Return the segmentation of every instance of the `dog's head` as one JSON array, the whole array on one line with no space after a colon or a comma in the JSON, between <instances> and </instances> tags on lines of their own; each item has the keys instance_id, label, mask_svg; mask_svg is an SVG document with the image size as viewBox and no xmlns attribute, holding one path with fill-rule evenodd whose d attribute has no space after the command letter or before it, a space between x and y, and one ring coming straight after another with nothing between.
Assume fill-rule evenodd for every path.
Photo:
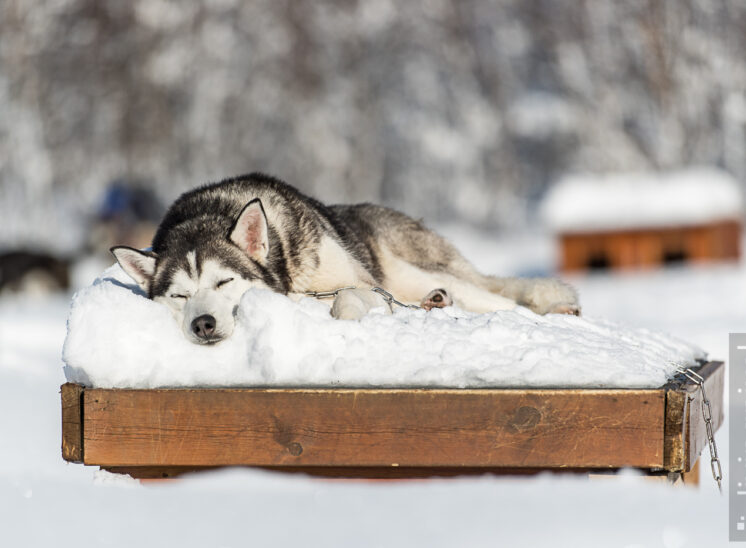
<instances>
[{"instance_id":1,"label":"dog's head","mask_svg":"<svg viewBox=\"0 0 746 548\"><path fill-rule=\"evenodd\" d=\"M167 306L181 325L186 337L194 343L203 344L215 343L231 335L235 326L235 316L240 299L244 292L252 287L275 288L268 274L269 240L269 229L265 213L260 201L256 199L247 204L227 231L221 221L208 215L186 221L172 228L158 253L138 250L123 245L111 249L122 269L155 301Z\"/></svg>"}]
</instances>

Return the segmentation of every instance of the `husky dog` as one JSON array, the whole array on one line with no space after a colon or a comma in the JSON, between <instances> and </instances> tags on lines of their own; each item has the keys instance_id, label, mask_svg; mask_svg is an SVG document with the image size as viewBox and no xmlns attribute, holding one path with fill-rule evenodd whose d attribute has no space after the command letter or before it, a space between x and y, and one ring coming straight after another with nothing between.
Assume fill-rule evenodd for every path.
<instances>
[{"instance_id":1,"label":"husky dog","mask_svg":"<svg viewBox=\"0 0 746 548\"><path fill-rule=\"evenodd\" d=\"M150 298L169 307L191 341L201 344L215 343L229 336L234 328L234 316L241 296L247 289L260 286L295 298L312 291L326 291L351 286L358 288L340 292L331 313L342 319L358 318L373 306L385 304L380 295L367 290L380 285L399 301L420 304L426 308L455 304L469 311L482 312L509 309L521 304L538 313L579 313L576 292L569 286L555 279L498 278L479 274L452 245L414 219L391 209L370 204L326 206L273 177L255 173L207 185L184 194L170 206L153 239L152 251L142 251L121 245L111 249L122 268Z\"/></svg>"}]
</instances>

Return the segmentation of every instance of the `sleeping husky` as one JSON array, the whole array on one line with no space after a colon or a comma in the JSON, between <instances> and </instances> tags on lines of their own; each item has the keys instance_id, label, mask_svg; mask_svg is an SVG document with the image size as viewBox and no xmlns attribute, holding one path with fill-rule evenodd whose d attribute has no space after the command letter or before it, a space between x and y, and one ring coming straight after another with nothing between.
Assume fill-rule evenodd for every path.
<instances>
[{"instance_id":1,"label":"sleeping husky","mask_svg":"<svg viewBox=\"0 0 746 548\"><path fill-rule=\"evenodd\" d=\"M262 174L249 174L199 188L183 194L168 210L154 237L152 251L142 251L122 245L111 250L123 269L151 299L169 307L191 342L209 345L230 336L234 328L234 316L242 294L252 287L266 288L298 299L308 292L333 290L350 286L355 287L340 292L331 308L333 316L343 319L357 319L374 306L387 305L382 296L368 289L381 286L397 300L430 308L453 304L473 312L485 312L510 309L520 304L538 313L579 313L578 299L573 288L555 279L498 278L480 274L452 245L414 219L391 209L370 204L326 206L276 179Z\"/></svg>"}]
</instances>

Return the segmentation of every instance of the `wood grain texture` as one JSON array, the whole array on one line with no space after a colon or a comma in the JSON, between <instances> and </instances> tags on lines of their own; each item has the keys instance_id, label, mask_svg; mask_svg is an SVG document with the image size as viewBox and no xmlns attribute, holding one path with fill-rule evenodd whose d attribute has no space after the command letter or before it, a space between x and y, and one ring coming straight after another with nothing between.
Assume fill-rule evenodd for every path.
<instances>
[{"instance_id":1,"label":"wood grain texture","mask_svg":"<svg viewBox=\"0 0 746 548\"><path fill-rule=\"evenodd\" d=\"M681 479L684 485L692 487L698 487L700 483L700 460L697 460L694 464L689 471L683 472L681 474Z\"/></svg>"},{"instance_id":2,"label":"wood grain texture","mask_svg":"<svg viewBox=\"0 0 746 548\"><path fill-rule=\"evenodd\" d=\"M284 389L118 390L87 389L84 393L84 462L105 467L146 466L222 466L226 465L283 466L427 467L608 468L627 466L654 468L664 466L665 393L661 390L590 390L584 389L518 390L328 389L324 390Z\"/></svg>"},{"instance_id":3,"label":"wood grain texture","mask_svg":"<svg viewBox=\"0 0 746 548\"><path fill-rule=\"evenodd\" d=\"M682 471L685 467L685 444L686 434L685 419L688 409L688 400L686 392L676 389L666 390L666 412L664 432L664 468L669 471Z\"/></svg>"},{"instance_id":4,"label":"wood grain texture","mask_svg":"<svg viewBox=\"0 0 746 548\"><path fill-rule=\"evenodd\" d=\"M82 405L82 401L83 387L79 385L70 383L65 383L61 387L62 427L62 442L61 446L62 456L66 461L75 462L83 462Z\"/></svg>"},{"instance_id":5,"label":"wood grain texture","mask_svg":"<svg viewBox=\"0 0 746 548\"><path fill-rule=\"evenodd\" d=\"M676 473L690 471L707 442L701 411L701 395L696 385L681 376L661 388L652 390L590 390L584 389L514 390L228 389L130 390L99 390L68 384L62 386L62 451L64 459L128 472L138 477L173 477L186 472L229 465L254 466L332 477L396 478L488 473L527 473L541 469L573 471L609 469L628 466ZM724 363L710 362L699 369L712 405L713 426L716 431L723 422Z\"/></svg>"}]
</instances>

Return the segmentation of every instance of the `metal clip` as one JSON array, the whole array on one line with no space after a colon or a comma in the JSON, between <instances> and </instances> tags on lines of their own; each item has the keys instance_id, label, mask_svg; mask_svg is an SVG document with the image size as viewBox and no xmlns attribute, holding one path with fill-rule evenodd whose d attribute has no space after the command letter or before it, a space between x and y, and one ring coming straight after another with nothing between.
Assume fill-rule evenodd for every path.
<instances>
[{"instance_id":1,"label":"metal clip","mask_svg":"<svg viewBox=\"0 0 746 548\"><path fill-rule=\"evenodd\" d=\"M349 289L355 289L355 286L348 286L342 287L334 290L324 291L308 291L304 294L311 297L319 298L323 298L336 297L341 291Z\"/></svg>"},{"instance_id":2,"label":"metal clip","mask_svg":"<svg viewBox=\"0 0 746 548\"><path fill-rule=\"evenodd\" d=\"M413 309L420 309L420 306L407 304L401 302L395 299L392 294L379 287L374 287L370 290L382 296L384 300L389 306L396 305L402 307ZM356 289L356 286L346 286L334 290L324 291L309 291L305 292L306 296L314 297L319 299L323 298L336 297L341 291L349 289Z\"/></svg>"},{"instance_id":3,"label":"metal clip","mask_svg":"<svg viewBox=\"0 0 746 548\"><path fill-rule=\"evenodd\" d=\"M382 288L378 287L374 287L370 290L381 295L389 306L394 305L406 308L415 309L420 309L420 306L407 304L401 302L396 300L393 295Z\"/></svg>"}]
</instances>

